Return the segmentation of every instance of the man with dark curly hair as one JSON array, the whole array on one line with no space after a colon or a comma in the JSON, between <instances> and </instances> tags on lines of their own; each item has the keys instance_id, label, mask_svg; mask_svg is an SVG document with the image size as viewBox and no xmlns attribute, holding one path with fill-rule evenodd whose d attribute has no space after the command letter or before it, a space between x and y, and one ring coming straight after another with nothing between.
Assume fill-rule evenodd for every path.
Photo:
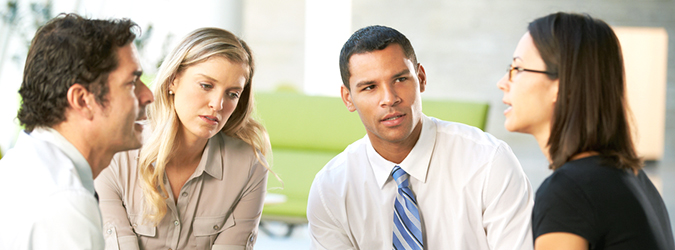
<instances>
[{"instance_id":1,"label":"man with dark curly hair","mask_svg":"<svg viewBox=\"0 0 675 250\"><path fill-rule=\"evenodd\" d=\"M142 72L136 49L133 43L138 26L128 19L110 20L87 19L74 14L63 14L51 20L37 31L32 41L26 61L22 83L19 91L22 101L17 117L24 129L13 148L0 161L0 190L6 191L0 211L0 249L104 249L102 226L93 180L109 164L114 154L120 151L139 148L141 144L142 121L145 117L145 106L153 101L152 93L139 79Z\"/></svg>"}]
</instances>

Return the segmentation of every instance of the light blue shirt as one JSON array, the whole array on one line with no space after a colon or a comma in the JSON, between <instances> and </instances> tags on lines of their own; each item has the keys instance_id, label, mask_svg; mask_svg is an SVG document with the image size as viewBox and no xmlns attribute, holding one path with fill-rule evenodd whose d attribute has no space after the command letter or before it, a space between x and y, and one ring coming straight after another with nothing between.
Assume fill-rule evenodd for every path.
<instances>
[{"instance_id":1,"label":"light blue shirt","mask_svg":"<svg viewBox=\"0 0 675 250\"><path fill-rule=\"evenodd\" d=\"M91 168L82 154L58 132L51 128L36 128L29 134L22 130L15 146L0 160L0 189L4 192L3 203L0 207L0 249L104 249L104 242L101 230L102 226L101 215L94 194L94 186Z\"/></svg>"}]
</instances>

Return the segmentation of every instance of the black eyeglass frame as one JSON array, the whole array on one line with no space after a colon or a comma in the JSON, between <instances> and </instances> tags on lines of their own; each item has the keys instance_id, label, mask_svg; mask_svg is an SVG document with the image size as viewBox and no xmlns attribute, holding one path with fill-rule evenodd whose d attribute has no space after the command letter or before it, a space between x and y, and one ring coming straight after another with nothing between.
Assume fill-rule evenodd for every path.
<instances>
[{"instance_id":1,"label":"black eyeglass frame","mask_svg":"<svg viewBox=\"0 0 675 250\"><path fill-rule=\"evenodd\" d=\"M552 72L536 70L528 69L520 67L513 67L512 65L508 65L507 70L509 78L508 79L509 82L512 82L512 73L514 70L520 72L527 71L525 72L541 73L546 74L550 76L557 76L557 74Z\"/></svg>"}]
</instances>

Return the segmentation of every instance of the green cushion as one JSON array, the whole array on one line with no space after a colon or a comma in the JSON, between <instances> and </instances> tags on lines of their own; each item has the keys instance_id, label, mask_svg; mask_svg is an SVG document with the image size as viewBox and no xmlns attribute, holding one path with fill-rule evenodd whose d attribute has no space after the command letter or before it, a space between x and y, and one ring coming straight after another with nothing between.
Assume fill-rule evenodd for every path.
<instances>
[{"instance_id":1,"label":"green cushion","mask_svg":"<svg viewBox=\"0 0 675 250\"><path fill-rule=\"evenodd\" d=\"M365 135L365 130L357 114L349 112L339 97L327 97L311 96L293 93L256 93L256 111L269 133L271 142L273 147L336 151L342 151L346 146Z\"/></svg>"},{"instance_id":2,"label":"green cushion","mask_svg":"<svg viewBox=\"0 0 675 250\"><path fill-rule=\"evenodd\" d=\"M273 170L283 180L283 189L281 189L282 185L271 173L268 177L268 192L286 195L287 200L284 203L267 205L264 208L263 213L267 215L277 215L306 218L306 214L307 200L312 181L319 170L340 152L302 150L275 148L273 154Z\"/></svg>"},{"instance_id":3,"label":"green cushion","mask_svg":"<svg viewBox=\"0 0 675 250\"><path fill-rule=\"evenodd\" d=\"M473 102L465 101L443 100L423 100L423 113L429 116L437 118L441 120L457 122L463 123L469 125L485 130L486 123L489 107L488 103Z\"/></svg>"},{"instance_id":4,"label":"green cushion","mask_svg":"<svg viewBox=\"0 0 675 250\"><path fill-rule=\"evenodd\" d=\"M348 111L340 98L334 97L311 96L293 93L263 93L256 93L256 112L268 131L270 138L273 147L336 151L341 151L348 145L361 138L365 135L365 129L357 113ZM474 126L484 130L489 107L488 103L440 100L423 100L423 111L426 115L449 121L459 122Z\"/></svg>"}]
</instances>

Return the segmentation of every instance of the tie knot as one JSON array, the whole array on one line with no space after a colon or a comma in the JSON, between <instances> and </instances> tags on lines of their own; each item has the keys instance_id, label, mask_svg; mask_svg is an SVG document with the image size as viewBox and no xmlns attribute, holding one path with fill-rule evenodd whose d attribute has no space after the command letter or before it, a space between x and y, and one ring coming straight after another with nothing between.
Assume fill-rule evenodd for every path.
<instances>
[{"instance_id":1,"label":"tie knot","mask_svg":"<svg viewBox=\"0 0 675 250\"><path fill-rule=\"evenodd\" d=\"M393 169L391 174L393 178L397 184L399 188L404 188L409 186L408 177L410 176L399 166L395 166Z\"/></svg>"}]
</instances>

